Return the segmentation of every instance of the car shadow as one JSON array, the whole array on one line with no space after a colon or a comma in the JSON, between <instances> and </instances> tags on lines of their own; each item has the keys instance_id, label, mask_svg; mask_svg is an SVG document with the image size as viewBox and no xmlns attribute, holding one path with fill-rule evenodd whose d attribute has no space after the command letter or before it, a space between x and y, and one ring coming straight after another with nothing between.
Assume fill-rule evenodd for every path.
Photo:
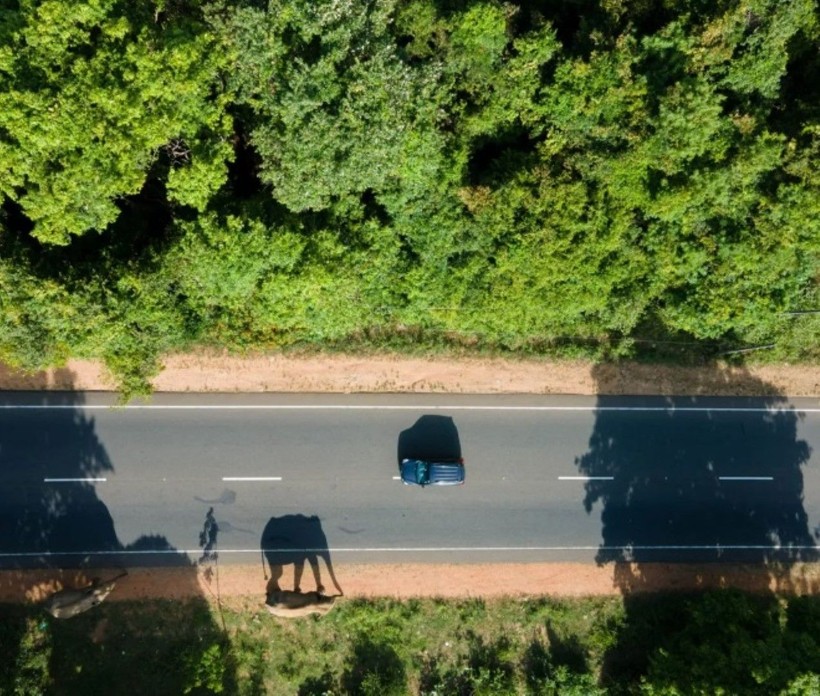
<instances>
[{"instance_id":1,"label":"car shadow","mask_svg":"<svg viewBox=\"0 0 820 696\"><path fill-rule=\"evenodd\" d=\"M397 450L398 465L405 459L436 460L448 461L461 459L462 455L460 440L457 428L452 418L448 416L434 415L423 415L412 426L399 434Z\"/></svg>"}]
</instances>

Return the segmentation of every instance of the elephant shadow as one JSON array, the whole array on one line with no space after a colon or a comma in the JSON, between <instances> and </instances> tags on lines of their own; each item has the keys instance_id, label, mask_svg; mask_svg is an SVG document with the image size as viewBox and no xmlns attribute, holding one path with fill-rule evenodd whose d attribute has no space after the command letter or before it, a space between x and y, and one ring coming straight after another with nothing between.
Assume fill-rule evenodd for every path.
<instances>
[{"instance_id":1,"label":"elephant shadow","mask_svg":"<svg viewBox=\"0 0 820 696\"><path fill-rule=\"evenodd\" d=\"M324 594L325 589L321 575L319 559L323 560L330 578L339 596L342 593L331 562L327 541L318 516L308 516L297 514L270 518L262 534L261 543L263 570L271 569L267 587L267 594L281 591L280 582L284 572L284 566L294 565L294 580L293 591L299 594L305 562L309 563L316 586L316 593Z\"/></svg>"}]
</instances>

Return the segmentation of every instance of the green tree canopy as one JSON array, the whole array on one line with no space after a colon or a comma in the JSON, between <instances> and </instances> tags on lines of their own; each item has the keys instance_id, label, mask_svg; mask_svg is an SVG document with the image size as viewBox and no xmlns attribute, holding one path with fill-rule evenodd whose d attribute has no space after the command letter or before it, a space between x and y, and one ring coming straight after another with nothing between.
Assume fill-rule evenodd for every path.
<instances>
[{"instance_id":1,"label":"green tree canopy","mask_svg":"<svg viewBox=\"0 0 820 696\"><path fill-rule=\"evenodd\" d=\"M206 343L236 348L289 345L455 344L524 351L641 356L640 347L685 343L697 359L713 358L723 350L774 344L774 357L817 360L820 317L787 313L817 309L820 247L820 24L814 0L722 0L717 3L571 0L545 4L496 0L268 0L140 0L131 4L115 0L7 0L0 15L0 308L0 357L31 370L75 355L103 357L128 388L145 389L164 352Z\"/></svg>"},{"instance_id":2,"label":"green tree canopy","mask_svg":"<svg viewBox=\"0 0 820 696\"><path fill-rule=\"evenodd\" d=\"M152 165L164 153L174 167L168 179L170 198L201 210L225 178L225 160L230 156L224 98L219 96L223 53L219 39L210 32L197 11L166 16L161 6L142 0L132 3L103 0L22 2L15 9L4 8L0 28L0 193L19 204L33 224L32 236L49 244L66 244L71 236L104 229L118 217L118 199L141 191Z\"/></svg>"}]
</instances>

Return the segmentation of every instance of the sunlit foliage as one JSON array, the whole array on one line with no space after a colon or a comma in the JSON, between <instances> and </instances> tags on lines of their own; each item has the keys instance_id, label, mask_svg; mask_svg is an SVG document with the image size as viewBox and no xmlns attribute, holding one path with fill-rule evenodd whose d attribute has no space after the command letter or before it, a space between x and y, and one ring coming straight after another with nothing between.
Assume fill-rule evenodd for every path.
<instances>
[{"instance_id":1,"label":"sunlit foliage","mask_svg":"<svg viewBox=\"0 0 820 696\"><path fill-rule=\"evenodd\" d=\"M206 342L237 349L301 343L353 346L361 340L467 344L517 351L561 350L600 356L628 355L642 347L686 344L689 356L707 360L724 351L767 345L772 357L817 360L818 316L788 313L818 309L818 252L820 248L820 25L814 0L725 0L719 3L610 0L548 4L484 1L313 0L137 2L12 2L0 19L0 287L0 355L15 364L34 369L72 355L102 356L120 378L143 390L164 352Z\"/></svg>"}]
</instances>

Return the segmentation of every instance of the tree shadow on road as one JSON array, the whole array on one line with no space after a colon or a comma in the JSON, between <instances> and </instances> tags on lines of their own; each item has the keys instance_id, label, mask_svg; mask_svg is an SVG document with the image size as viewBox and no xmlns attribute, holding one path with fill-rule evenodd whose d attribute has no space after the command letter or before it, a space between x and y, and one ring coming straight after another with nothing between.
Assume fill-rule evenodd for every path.
<instances>
[{"instance_id":1,"label":"tree shadow on road","mask_svg":"<svg viewBox=\"0 0 820 696\"><path fill-rule=\"evenodd\" d=\"M732 402L745 411L720 411L728 404L703 397L637 397L625 403L623 398L600 396L588 451L576 460L580 475L588 476L583 504L590 515L600 510L602 539L595 559L600 564L614 564L614 581L623 594L626 614L616 642L606 653L603 680L609 686L654 675L663 685L686 690L693 684L709 693L723 688L728 693L774 693L800 674L797 663L791 672L771 670L772 677L755 691L748 658L746 682L734 672L714 669L715 660L732 650L731 631L735 642L753 646L763 639L759 630L743 631L754 626L771 628L765 639L784 642L787 630L776 619L778 593L808 593L818 588L812 563L818 560L818 547L804 505L803 474L812 450L798 432L802 416L781 395ZM698 657L712 665L700 673L673 670L670 646L685 635L689 645L702 645L704 655L688 654L690 663ZM679 598L667 599L651 592L731 587L756 592L757 599L729 594L696 594L683 609ZM751 651L767 665L780 658L773 647L768 658L765 650ZM712 627L697 638L687 633L693 622ZM745 619L727 634L718 627L740 621L745 612ZM770 385L759 383L756 393L771 393ZM755 378L745 373L743 383L746 388ZM708 379L721 381L719 373ZM723 642L710 642L719 635Z\"/></svg>"},{"instance_id":2,"label":"tree shadow on road","mask_svg":"<svg viewBox=\"0 0 820 696\"><path fill-rule=\"evenodd\" d=\"M180 611L193 611L200 617L199 630L221 642L220 629L212 620L198 582L196 566L161 534L144 534L127 544L119 539L111 513L99 495L116 468L97 432L95 418L84 407L85 399L82 393L68 392L0 392L0 406L26 406L5 410L0 421L0 603L0 647L6 667L0 670L0 692L25 690L20 679L26 679L23 663L34 658L40 641L44 652L39 661L41 676L46 682L67 656L82 651L85 660L62 687L66 692L87 693L98 663L105 662L105 642L93 641L94 625L122 615L122 608L110 606L118 595L139 595L134 571L121 580L106 603L70 620L54 623L36 604L58 589L87 587L95 576L106 580L124 569L135 571L147 566L176 565L173 580L177 595L193 598ZM117 626L118 640L133 639L135 646L145 640L141 630L132 631L133 625ZM132 653L149 682L151 652L136 648ZM235 669L228 655L222 677L224 685L235 684ZM179 687L187 667L181 665L179 674L169 680L168 689ZM198 658L192 655L191 670ZM128 663L124 650L121 662Z\"/></svg>"},{"instance_id":3,"label":"tree shadow on road","mask_svg":"<svg viewBox=\"0 0 820 696\"><path fill-rule=\"evenodd\" d=\"M162 565L191 565L186 556L173 549L163 535L145 534L124 545L117 536L113 518L97 491L116 470L96 431L95 418L83 410L84 396L77 392L6 392L0 399L4 405L15 404L25 406L7 411L0 423L0 570L21 569L79 570Z\"/></svg>"},{"instance_id":4,"label":"tree shadow on road","mask_svg":"<svg viewBox=\"0 0 820 696\"><path fill-rule=\"evenodd\" d=\"M4 405L22 403L26 409L8 411L0 423L0 556L3 568L28 568L81 567L98 564L101 558L118 565L116 552L122 548L114 529L114 524L108 509L98 497L93 479L104 479L114 471L114 467L96 433L94 419L81 410L83 399L80 394L68 392L5 394Z\"/></svg>"}]
</instances>

